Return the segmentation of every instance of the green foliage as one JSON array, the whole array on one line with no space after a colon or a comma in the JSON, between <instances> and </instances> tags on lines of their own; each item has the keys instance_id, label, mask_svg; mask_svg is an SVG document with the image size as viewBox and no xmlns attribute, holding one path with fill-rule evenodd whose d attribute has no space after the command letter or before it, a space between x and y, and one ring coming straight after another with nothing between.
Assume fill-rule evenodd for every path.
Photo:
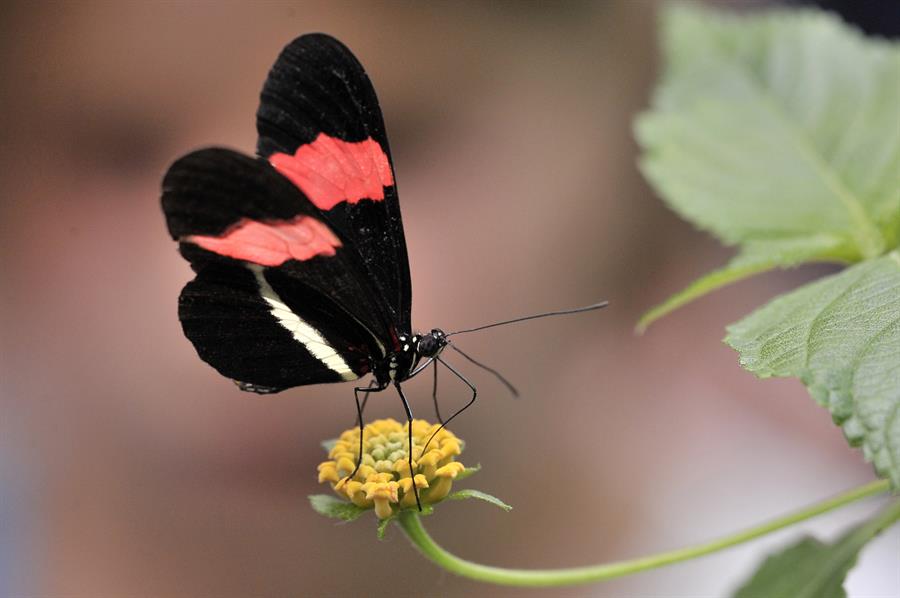
<instances>
[{"instance_id":1,"label":"green foliage","mask_svg":"<svg viewBox=\"0 0 900 598\"><path fill-rule=\"evenodd\" d=\"M489 503L499 507L506 511L512 510L512 506L489 494L473 489L465 489L449 494L444 500L453 500L478 499Z\"/></svg>"},{"instance_id":2,"label":"green foliage","mask_svg":"<svg viewBox=\"0 0 900 598\"><path fill-rule=\"evenodd\" d=\"M443 500L455 500L478 499L490 503L507 511L511 511L512 507L499 499L489 494L473 489L464 489L452 493L446 496ZM378 540L384 539L388 527L391 521L399 520L402 512L398 511L389 517L378 522L377 533ZM424 504L421 511L416 511L418 515L425 516L433 514L434 510L434 505ZM472 468L466 468L456 479L470 476L480 470L480 465Z\"/></svg>"},{"instance_id":3,"label":"green foliage","mask_svg":"<svg viewBox=\"0 0 900 598\"><path fill-rule=\"evenodd\" d=\"M391 517L378 521L376 532L377 538L380 540L384 540L387 528L392 520L397 516L393 514Z\"/></svg>"},{"instance_id":4,"label":"green foliage","mask_svg":"<svg viewBox=\"0 0 900 598\"><path fill-rule=\"evenodd\" d=\"M811 538L805 538L781 552L770 556L763 564L750 581L735 594L735 598L846 598L846 593L843 588L843 581L856 560L857 552L842 550L842 540L830 545ZM828 569L823 569L822 564L827 564Z\"/></svg>"},{"instance_id":5,"label":"green foliage","mask_svg":"<svg viewBox=\"0 0 900 598\"><path fill-rule=\"evenodd\" d=\"M797 376L842 429L851 445L859 446L881 476L900 489L900 156L900 44L869 38L827 13L810 10L780 10L734 15L692 5L669 8L663 16L664 73L649 110L636 122L636 133L643 152L639 167L666 203L687 220L737 250L737 255L722 268L704 276L640 318L639 330L680 306L725 285L767 270L823 261L849 265L845 270L780 297L728 328L727 343L739 352L741 366L759 376ZM809 538L768 559L737 597L844 597L842 584L861 547L880 529L875 519L828 545Z\"/></svg>"},{"instance_id":6,"label":"green foliage","mask_svg":"<svg viewBox=\"0 0 900 598\"><path fill-rule=\"evenodd\" d=\"M338 519L345 521L352 521L358 518L368 510L359 507L354 504L330 495L318 494L320 495L310 495L308 498L313 509L318 513L327 517Z\"/></svg>"},{"instance_id":7,"label":"green foliage","mask_svg":"<svg viewBox=\"0 0 900 598\"><path fill-rule=\"evenodd\" d=\"M852 445L862 445L866 458L872 460L878 472L891 480L893 487L900 487L900 340L900 253L895 251L881 258L864 262L778 298L728 329L727 343L740 352L742 366L761 377L776 376L795 376L801 379L817 402L827 408Z\"/></svg>"},{"instance_id":8,"label":"green foliage","mask_svg":"<svg viewBox=\"0 0 900 598\"><path fill-rule=\"evenodd\" d=\"M398 521L401 516L402 510L396 510L395 512L385 519L378 520L376 531L377 538L380 540L385 540L386 531L392 521ZM434 506L431 504L422 504L422 511L414 510L420 516L426 516L434 514ZM414 509L406 509L411 511Z\"/></svg>"},{"instance_id":9,"label":"green foliage","mask_svg":"<svg viewBox=\"0 0 900 598\"><path fill-rule=\"evenodd\" d=\"M639 118L636 131L644 151L640 167L667 203L681 215L740 251L728 265L704 277L643 316L639 329L685 303L733 281L777 267L788 267L817 260L855 264L842 274L808 286L775 301L729 329L728 343L741 353L741 365L760 376L798 376L818 402L828 408L852 445L861 445L878 472L900 488L900 327L900 273L897 252L900 214L900 45L867 38L829 14L812 11L771 11L748 16L727 15L692 6L668 9L664 22L665 73L655 95L653 109Z\"/></svg>"},{"instance_id":10,"label":"green foliage","mask_svg":"<svg viewBox=\"0 0 900 598\"><path fill-rule=\"evenodd\" d=\"M473 467L467 467L461 472L456 476L455 481L457 482L465 479L477 473L481 470L481 466L482 465L478 464Z\"/></svg>"},{"instance_id":11,"label":"green foliage","mask_svg":"<svg viewBox=\"0 0 900 598\"><path fill-rule=\"evenodd\" d=\"M827 235L818 236L811 235L802 239L774 239L762 242L751 240L744 243L739 253L724 267L710 273L693 282L686 288L668 299L642 316L637 326L638 332L643 332L650 323L683 305L716 289L749 276L779 267L784 268L815 261L829 261L828 255L831 250L837 247L833 238ZM836 253L831 261L841 261Z\"/></svg>"},{"instance_id":12,"label":"green foliage","mask_svg":"<svg viewBox=\"0 0 900 598\"><path fill-rule=\"evenodd\" d=\"M669 8L664 21L665 73L653 99L653 108L638 119L636 130L643 151L641 170L672 209L727 244L739 246L739 255L726 267L706 277L644 316L641 328L684 303L735 280L776 267L787 267L810 261L852 262L876 257L897 245L900 222L900 53L896 45L868 39L826 13L807 11L772 11L749 17L732 16L691 7Z\"/></svg>"},{"instance_id":13,"label":"green foliage","mask_svg":"<svg viewBox=\"0 0 900 598\"><path fill-rule=\"evenodd\" d=\"M735 598L847 598L843 586L844 580L856 561L860 550L876 535L900 517L900 503L899 501L868 522L854 528L832 543L824 543L814 538L804 538L782 551L768 557L752 577L734 594Z\"/></svg>"}]
</instances>

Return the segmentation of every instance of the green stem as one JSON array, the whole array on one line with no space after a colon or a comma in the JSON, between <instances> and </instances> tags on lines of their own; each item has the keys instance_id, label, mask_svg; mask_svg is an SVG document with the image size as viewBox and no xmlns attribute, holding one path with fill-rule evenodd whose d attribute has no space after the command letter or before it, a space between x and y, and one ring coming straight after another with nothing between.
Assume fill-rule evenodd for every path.
<instances>
[{"instance_id":1,"label":"green stem","mask_svg":"<svg viewBox=\"0 0 900 598\"><path fill-rule=\"evenodd\" d=\"M408 510L400 512L399 523L415 547L436 564L457 575L500 585L537 587L542 586L560 586L603 581L700 557L740 544L830 511L855 501L889 490L889 481L878 480L794 513L775 519L752 528L705 543L636 559L585 567L541 570L511 569L484 565L464 560L451 554L435 543L424 528L417 512Z\"/></svg>"}]
</instances>

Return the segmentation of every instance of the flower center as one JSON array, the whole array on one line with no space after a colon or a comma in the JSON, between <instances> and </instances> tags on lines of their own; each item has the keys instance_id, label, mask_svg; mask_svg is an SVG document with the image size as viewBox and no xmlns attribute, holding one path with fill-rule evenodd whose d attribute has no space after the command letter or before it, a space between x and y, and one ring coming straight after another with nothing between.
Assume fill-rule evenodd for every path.
<instances>
[{"instance_id":1,"label":"flower center","mask_svg":"<svg viewBox=\"0 0 900 598\"><path fill-rule=\"evenodd\" d=\"M320 483L329 482L336 493L363 508L374 508L378 517L383 520L402 508L417 508L413 484L418 489L422 504L432 504L445 498L449 492L454 478L466 468L454 458L460 454L464 443L448 430L424 420L414 420L412 424L413 446L412 452L414 477L410 476L406 425L389 418L368 423L363 432L363 452L360 466L352 478L347 478L356 466L359 446L359 428L344 431L329 452L329 459L318 466Z\"/></svg>"}]
</instances>

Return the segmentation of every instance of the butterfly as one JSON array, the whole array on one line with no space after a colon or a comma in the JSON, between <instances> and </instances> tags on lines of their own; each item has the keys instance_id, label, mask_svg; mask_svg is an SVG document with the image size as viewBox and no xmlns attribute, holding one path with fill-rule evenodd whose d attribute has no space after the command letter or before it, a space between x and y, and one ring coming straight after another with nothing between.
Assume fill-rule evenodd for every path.
<instances>
[{"instance_id":1,"label":"butterfly","mask_svg":"<svg viewBox=\"0 0 900 598\"><path fill-rule=\"evenodd\" d=\"M394 386L410 422L413 414L400 385L433 364L436 390L437 364L442 364L467 385L472 394L465 406L441 424L445 424L476 400L477 388L440 356L454 335L503 323L448 334L436 328L424 334L412 331L410 271L392 159L376 94L361 64L344 44L325 34L306 34L289 43L279 55L262 88L256 119L258 135L257 158L224 148L208 148L189 153L172 164L162 182L162 205L169 232L196 275L179 294L178 311L183 330L201 358L244 390L264 395L303 385L352 381L372 374L371 384L354 388L360 428L366 398ZM498 376L510 389L515 390L500 374L454 347L466 359Z\"/></svg>"}]
</instances>

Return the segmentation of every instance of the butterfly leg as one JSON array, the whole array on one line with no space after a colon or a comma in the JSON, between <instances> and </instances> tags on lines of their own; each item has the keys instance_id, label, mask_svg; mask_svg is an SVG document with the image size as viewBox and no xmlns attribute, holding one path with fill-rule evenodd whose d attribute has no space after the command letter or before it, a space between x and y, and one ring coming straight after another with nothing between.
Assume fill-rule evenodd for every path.
<instances>
[{"instance_id":1,"label":"butterfly leg","mask_svg":"<svg viewBox=\"0 0 900 598\"><path fill-rule=\"evenodd\" d=\"M444 424L444 421L440 413L439 407L437 399L438 377L438 365L437 361L433 361L433 390L432 395L433 401L436 417L439 423Z\"/></svg>"},{"instance_id":2,"label":"butterfly leg","mask_svg":"<svg viewBox=\"0 0 900 598\"><path fill-rule=\"evenodd\" d=\"M453 344L449 344L448 346L460 354L466 359L475 365L487 371L495 376L510 391L514 398L519 398L519 393L515 386L508 380L497 370L486 365L475 359L463 351Z\"/></svg>"},{"instance_id":3,"label":"butterfly leg","mask_svg":"<svg viewBox=\"0 0 900 598\"><path fill-rule=\"evenodd\" d=\"M359 443L357 459L354 470L339 483L345 483L352 478L360 468L363 454L363 422L362 415L364 407L370 393L375 393L380 392L386 389L387 385L377 387L377 381L373 380L368 387L358 387L354 388L354 394L357 410L357 421L359 429ZM364 400L360 403L359 392L365 392Z\"/></svg>"},{"instance_id":4,"label":"butterfly leg","mask_svg":"<svg viewBox=\"0 0 900 598\"><path fill-rule=\"evenodd\" d=\"M436 435L440 431L455 418L472 405L475 401L477 397L477 388L463 376L463 375L450 365L439 357L434 358L450 370L454 375L465 383L473 393L469 401L461 408L452 415L444 422L441 423L441 425L430 437L423 448L423 453L427 448L431 441Z\"/></svg>"},{"instance_id":5,"label":"butterfly leg","mask_svg":"<svg viewBox=\"0 0 900 598\"><path fill-rule=\"evenodd\" d=\"M402 401L407 416L408 444L408 462L412 486L415 496L418 510L422 512L422 508L418 491L415 481L415 473L413 467L413 460L412 456L413 448L412 425L413 419L411 408L398 382L396 380L394 384Z\"/></svg>"},{"instance_id":6,"label":"butterfly leg","mask_svg":"<svg viewBox=\"0 0 900 598\"><path fill-rule=\"evenodd\" d=\"M362 417L362 413L364 412L369 396L371 392L375 392L374 388L378 387L378 380L373 378L370 382L369 386L363 389L361 389L364 393L363 398L361 405L357 405L358 409L357 423L361 426ZM360 389L355 389L355 391L360 390Z\"/></svg>"}]
</instances>

